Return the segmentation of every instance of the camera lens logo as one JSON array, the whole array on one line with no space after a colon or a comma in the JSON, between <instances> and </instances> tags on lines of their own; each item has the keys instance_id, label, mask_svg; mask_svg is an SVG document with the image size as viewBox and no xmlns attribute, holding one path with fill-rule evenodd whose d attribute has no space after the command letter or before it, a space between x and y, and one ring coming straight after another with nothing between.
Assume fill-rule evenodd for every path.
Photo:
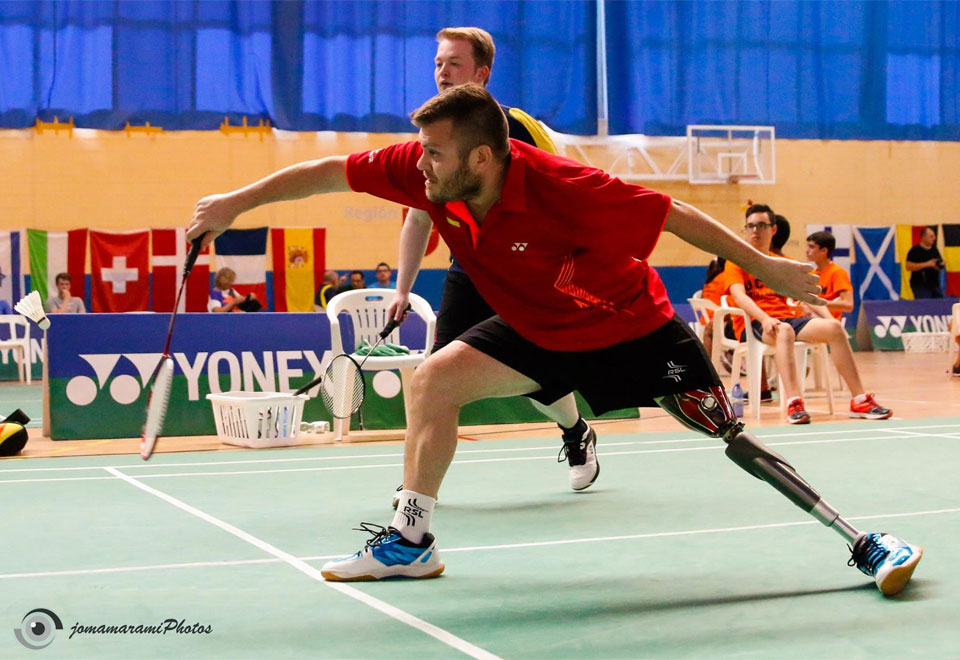
<instances>
[{"instance_id":1,"label":"camera lens logo","mask_svg":"<svg viewBox=\"0 0 960 660\"><path fill-rule=\"evenodd\" d=\"M53 642L57 630L62 630L63 626L59 617L52 611L42 608L37 608L26 614L21 623L20 627L14 630L16 638L23 646L35 650L44 648Z\"/></svg>"}]
</instances>

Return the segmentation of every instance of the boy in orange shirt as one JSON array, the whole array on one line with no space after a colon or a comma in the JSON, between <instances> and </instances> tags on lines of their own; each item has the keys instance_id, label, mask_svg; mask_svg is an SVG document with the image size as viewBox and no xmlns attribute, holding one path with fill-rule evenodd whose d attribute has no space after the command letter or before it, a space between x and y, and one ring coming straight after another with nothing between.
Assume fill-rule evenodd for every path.
<instances>
[{"instance_id":1,"label":"boy in orange shirt","mask_svg":"<svg viewBox=\"0 0 960 660\"><path fill-rule=\"evenodd\" d=\"M805 424L811 422L800 395L794 351L795 341L824 342L830 346L832 358L852 395L849 414L854 417L873 419L886 419L892 415L892 410L879 406L872 394L866 393L862 385L845 330L826 310L805 306L814 314L814 318L802 318L806 308L796 305L789 305L786 298L776 293L757 278L730 261L726 267L730 296L735 304L743 309L752 320L751 330L762 342L775 347L775 359L783 384L781 396L786 397L788 405L788 422L792 424ZM747 209L744 236L759 251L769 255L772 238L776 231L774 213L767 205L755 205Z\"/></svg>"},{"instance_id":2,"label":"boy in orange shirt","mask_svg":"<svg viewBox=\"0 0 960 660\"><path fill-rule=\"evenodd\" d=\"M820 277L821 297L828 301L826 308L836 320L841 321L843 314L852 311L854 303L853 288L849 275L842 267L832 261L832 257L836 246L835 238L830 231L817 231L807 237L806 258L817 265L814 273Z\"/></svg>"}]
</instances>

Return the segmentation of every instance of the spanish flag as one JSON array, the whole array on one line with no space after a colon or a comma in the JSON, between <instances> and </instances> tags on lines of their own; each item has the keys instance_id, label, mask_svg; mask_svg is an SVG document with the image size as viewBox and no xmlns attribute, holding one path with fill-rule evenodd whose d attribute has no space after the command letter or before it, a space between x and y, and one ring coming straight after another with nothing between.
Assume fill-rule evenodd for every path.
<instances>
[{"instance_id":1,"label":"spanish flag","mask_svg":"<svg viewBox=\"0 0 960 660\"><path fill-rule=\"evenodd\" d=\"M278 312L312 312L314 308L314 295L317 288L322 284L325 267L325 228L275 228L271 229L274 297L274 309Z\"/></svg>"},{"instance_id":2,"label":"spanish flag","mask_svg":"<svg viewBox=\"0 0 960 660\"><path fill-rule=\"evenodd\" d=\"M896 230L896 242L897 258L900 265L901 275L900 298L913 301L914 297L910 283L911 272L906 269L907 254L911 248L919 242L922 233L926 225L897 225Z\"/></svg>"},{"instance_id":3,"label":"spanish flag","mask_svg":"<svg viewBox=\"0 0 960 660\"><path fill-rule=\"evenodd\" d=\"M946 289L945 294L949 297L960 297L960 224L942 224L943 248L942 254L945 265L946 275Z\"/></svg>"}]
</instances>

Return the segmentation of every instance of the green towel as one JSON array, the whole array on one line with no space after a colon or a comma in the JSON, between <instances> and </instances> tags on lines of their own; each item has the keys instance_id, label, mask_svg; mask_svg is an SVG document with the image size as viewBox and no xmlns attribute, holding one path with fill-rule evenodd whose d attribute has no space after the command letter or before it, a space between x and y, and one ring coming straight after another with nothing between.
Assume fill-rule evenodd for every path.
<instances>
[{"instance_id":1,"label":"green towel","mask_svg":"<svg viewBox=\"0 0 960 660\"><path fill-rule=\"evenodd\" d=\"M366 340L362 340L359 345L355 350L355 354L363 356L370 354L376 357L391 357L405 355L409 355L410 351L407 347L387 343L379 345L371 352L372 346Z\"/></svg>"}]
</instances>

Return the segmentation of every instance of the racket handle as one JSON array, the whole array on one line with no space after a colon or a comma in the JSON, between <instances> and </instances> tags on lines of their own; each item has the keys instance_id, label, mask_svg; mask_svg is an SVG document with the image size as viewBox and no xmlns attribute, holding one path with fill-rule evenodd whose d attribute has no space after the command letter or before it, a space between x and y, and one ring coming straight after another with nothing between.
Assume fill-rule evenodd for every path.
<instances>
[{"instance_id":1,"label":"racket handle","mask_svg":"<svg viewBox=\"0 0 960 660\"><path fill-rule=\"evenodd\" d=\"M391 333L400 325L401 321L395 319L391 319L385 326L383 330L379 333L380 339L385 339ZM403 313L409 312L412 306L408 303Z\"/></svg>"},{"instance_id":2,"label":"racket handle","mask_svg":"<svg viewBox=\"0 0 960 660\"><path fill-rule=\"evenodd\" d=\"M312 388L318 384L323 380L324 374L322 373L311 381L297 390L294 394L297 395L301 395L305 393Z\"/></svg>"},{"instance_id":3,"label":"racket handle","mask_svg":"<svg viewBox=\"0 0 960 660\"><path fill-rule=\"evenodd\" d=\"M185 262L182 276L188 277L197 259L201 249L202 240L202 236L200 236L191 241L191 247Z\"/></svg>"}]
</instances>

